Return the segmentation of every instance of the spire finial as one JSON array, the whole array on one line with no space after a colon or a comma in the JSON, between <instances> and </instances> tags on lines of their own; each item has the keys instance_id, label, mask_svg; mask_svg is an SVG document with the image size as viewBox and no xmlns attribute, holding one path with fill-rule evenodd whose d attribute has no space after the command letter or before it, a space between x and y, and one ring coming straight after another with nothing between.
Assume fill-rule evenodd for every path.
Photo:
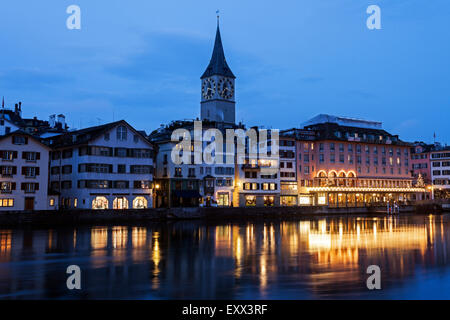
<instances>
[{"instance_id":1,"label":"spire finial","mask_svg":"<svg viewBox=\"0 0 450 320\"><path fill-rule=\"evenodd\" d=\"M219 10L216 10L217 20L217 26L219 26L220 12Z\"/></svg>"}]
</instances>

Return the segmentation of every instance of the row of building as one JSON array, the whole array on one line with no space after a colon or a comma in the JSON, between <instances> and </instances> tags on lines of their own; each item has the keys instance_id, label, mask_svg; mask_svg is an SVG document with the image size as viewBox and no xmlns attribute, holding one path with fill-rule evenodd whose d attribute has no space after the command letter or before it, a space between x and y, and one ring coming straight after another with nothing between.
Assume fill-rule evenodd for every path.
<instances>
[{"instance_id":1,"label":"row of building","mask_svg":"<svg viewBox=\"0 0 450 320\"><path fill-rule=\"evenodd\" d=\"M52 115L49 121L22 118L22 104L18 103L13 110L3 109L0 115L0 136L1 176L0 211L70 209L138 209L154 207L226 206L313 206L348 207L383 205L389 201L404 203L436 196L449 197L450 179L450 149L436 145L430 146L420 143L408 143L385 131L380 122L325 115L320 115L306 122L302 127L279 131L279 138L271 136L266 144L267 154L259 152L257 158L245 157L241 162L233 151L217 152L216 157L232 157L233 161L222 161L209 164L202 162L174 163L172 153L179 143L171 138L175 130L182 129L195 138L195 120L172 121L148 134L134 128L124 120L79 130L69 130L62 115ZM262 128L249 128L235 121L235 78L225 58L218 26L211 62L201 77L201 105L200 118L202 125L201 137L213 128L221 132L252 129L261 132ZM204 151L206 143L193 139L192 150L197 142Z\"/></svg>"}]
</instances>

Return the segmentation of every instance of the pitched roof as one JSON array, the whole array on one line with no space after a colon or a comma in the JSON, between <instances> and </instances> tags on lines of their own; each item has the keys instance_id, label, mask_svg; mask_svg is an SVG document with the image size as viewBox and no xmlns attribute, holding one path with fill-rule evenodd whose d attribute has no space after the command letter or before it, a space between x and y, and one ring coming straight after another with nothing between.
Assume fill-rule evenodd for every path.
<instances>
[{"instance_id":1,"label":"pitched roof","mask_svg":"<svg viewBox=\"0 0 450 320\"><path fill-rule=\"evenodd\" d=\"M87 128L66 133L60 135L47 138L45 140L54 148L66 147L78 145L85 144L95 139L103 134L108 131L121 124L126 126L131 129L148 143L153 146L153 144L140 132L136 130L124 120L113 122L102 125Z\"/></svg>"},{"instance_id":2,"label":"pitched roof","mask_svg":"<svg viewBox=\"0 0 450 320\"><path fill-rule=\"evenodd\" d=\"M13 131L5 135L0 136L0 141L1 141L9 137L17 135L24 136L30 138L41 145L48 149L50 149L50 148L47 144L43 143L42 139L40 139L20 129Z\"/></svg>"},{"instance_id":3,"label":"pitched roof","mask_svg":"<svg viewBox=\"0 0 450 320\"><path fill-rule=\"evenodd\" d=\"M209 64L207 68L201 77L201 79L215 75L219 75L228 77L235 78L235 77L228 65L225 58L220 32L219 25L217 27L215 42L213 51L211 59Z\"/></svg>"}]
</instances>

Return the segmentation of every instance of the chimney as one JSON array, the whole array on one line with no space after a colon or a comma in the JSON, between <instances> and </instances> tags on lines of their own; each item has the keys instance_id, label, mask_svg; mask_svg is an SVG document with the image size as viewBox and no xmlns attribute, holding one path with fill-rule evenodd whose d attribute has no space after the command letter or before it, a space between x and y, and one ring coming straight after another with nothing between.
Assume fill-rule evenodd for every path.
<instances>
[{"instance_id":1,"label":"chimney","mask_svg":"<svg viewBox=\"0 0 450 320\"><path fill-rule=\"evenodd\" d=\"M59 114L57 117L57 123L60 123L62 129L65 129L65 116L63 114Z\"/></svg>"},{"instance_id":2,"label":"chimney","mask_svg":"<svg viewBox=\"0 0 450 320\"><path fill-rule=\"evenodd\" d=\"M16 115L17 114L19 113L18 110L18 105L16 102L15 107L14 111Z\"/></svg>"},{"instance_id":3,"label":"chimney","mask_svg":"<svg viewBox=\"0 0 450 320\"><path fill-rule=\"evenodd\" d=\"M56 125L56 115L54 114L52 115L50 115L49 118L49 124L51 128L54 128Z\"/></svg>"},{"instance_id":4,"label":"chimney","mask_svg":"<svg viewBox=\"0 0 450 320\"><path fill-rule=\"evenodd\" d=\"M21 112L21 106L22 102L19 102L19 112Z\"/></svg>"}]
</instances>

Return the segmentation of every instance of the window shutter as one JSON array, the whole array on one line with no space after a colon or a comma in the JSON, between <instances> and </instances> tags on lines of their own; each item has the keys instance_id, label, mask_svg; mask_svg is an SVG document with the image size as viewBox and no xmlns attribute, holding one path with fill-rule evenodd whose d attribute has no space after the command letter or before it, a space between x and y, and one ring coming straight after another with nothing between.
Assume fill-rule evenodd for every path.
<instances>
[{"instance_id":1,"label":"window shutter","mask_svg":"<svg viewBox=\"0 0 450 320\"><path fill-rule=\"evenodd\" d=\"M35 183L35 190L39 190L39 183Z\"/></svg>"},{"instance_id":2,"label":"window shutter","mask_svg":"<svg viewBox=\"0 0 450 320\"><path fill-rule=\"evenodd\" d=\"M25 137L25 144L28 144L28 137Z\"/></svg>"},{"instance_id":3,"label":"window shutter","mask_svg":"<svg viewBox=\"0 0 450 320\"><path fill-rule=\"evenodd\" d=\"M13 151L13 158L16 159L18 155L17 152L18 151Z\"/></svg>"},{"instance_id":4,"label":"window shutter","mask_svg":"<svg viewBox=\"0 0 450 320\"><path fill-rule=\"evenodd\" d=\"M110 164L109 167L109 173L113 173L113 165Z\"/></svg>"},{"instance_id":5,"label":"window shutter","mask_svg":"<svg viewBox=\"0 0 450 320\"><path fill-rule=\"evenodd\" d=\"M13 165L12 170L13 175L17 174L17 168L18 167L14 166Z\"/></svg>"},{"instance_id":6,"label":"window shutter","mask_svg":"<svg viewBox=\"0 0 450 320\"><path fill-rule=\"evenodd\" d=\"M22 159L26 159L26 152L22 152Z\"/></svg>"},{"instance_id":7,"label":"window shutter","mask_svg":"<svg viewBox=\"0 0 450 320\"><path fill-rule=\"evenodd\" d=\"M11 185L11 190L16 190L16 182L12 182Z\"/></svg>"},{"instance_id":8,"label":"window shutter","mask_svg":"<svg viewBox=\"0 0 450 320\"><path fill-rule=\"evenodd\" d=\"M40 173L40 168L38 167L36 167L35 171L36 169L35 173L36 171L36 175L37 177Z\"/></svg>"},{"instance_id":9,"label":"window shutter","mask_svg":"<svg viewBox=\"0 0 450 320\"><path fill-rule=\"evenodd\" d=\"M40 152L36 152L36 159L39 160L40 160Z\"/></svg>"},{"instance_id":10,"label":"window shutter","mask_svg":"<svg viewBox=\"0 0 450 320\"><path fill-rule=\"evenodd\" d=\"M24 175L25 175L26 169L26 167L22 167L21 174Z\"/></svg>"},{"instance_id":11,"label":"window shutter","mask_svg":"<svg viewBox=\"0 0 450 320\"><path fill-rule=\"evenodd\" d=\"M25 190L25 183L21 183L21 190Z\"/></svg>"}]
</instances>

